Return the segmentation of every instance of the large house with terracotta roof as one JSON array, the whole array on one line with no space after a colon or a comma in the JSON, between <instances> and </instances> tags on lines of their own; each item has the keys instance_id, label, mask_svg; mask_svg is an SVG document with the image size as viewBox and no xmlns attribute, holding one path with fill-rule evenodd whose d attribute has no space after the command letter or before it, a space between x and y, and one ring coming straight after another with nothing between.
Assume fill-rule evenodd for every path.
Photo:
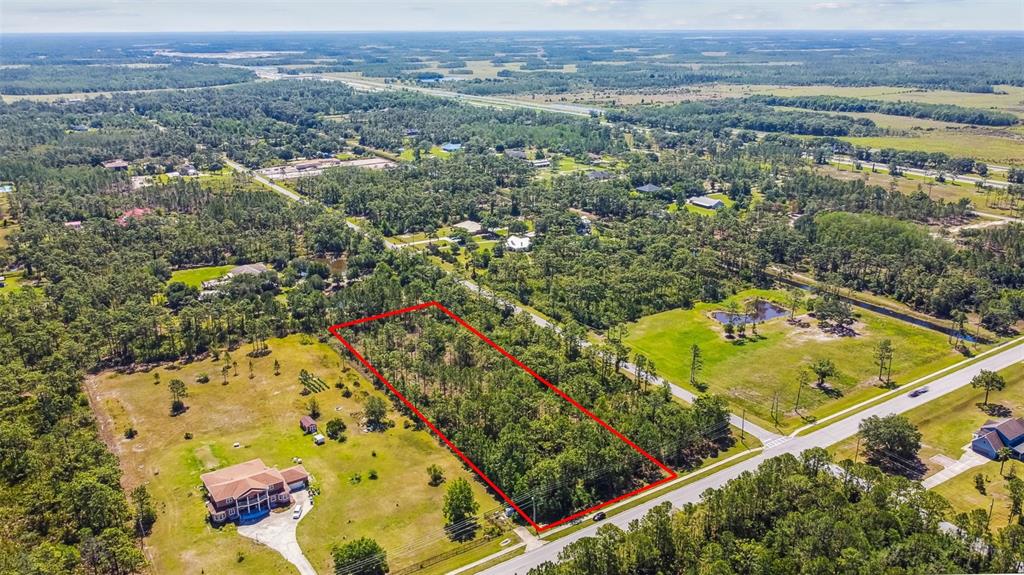
<instances>
[{"instance_id":1,"label":"large house with terracotta roof","mask_svg":"<svg viewBox=\"0 0 1024 575\"><path fill-rule=\"evenodd\" d=\"M998 459L1000 450L1007 447L1013 451L1012 457L1016 459L1022 459L1024 455L1024 418L1008 418L997 421L988 421L975 433L971 443L971 448L976 452L992 459Z\"/></svg>"},{"instance_id":2,"label":"large house with terracotta roof","mask_svg":"<svg viewBox=\"0 0 1024 575\"><path fill-rule=\"evenodd\" d=\"M308 487L309 474L300 464L281 470L267 466L258 458L246 462L203 474L201 478L207 493L207 506L212 522L217 524L237 520L246 521L265 516L272 508L290 505L291 501L291 493Z\"/></svg>"}]
</instances>

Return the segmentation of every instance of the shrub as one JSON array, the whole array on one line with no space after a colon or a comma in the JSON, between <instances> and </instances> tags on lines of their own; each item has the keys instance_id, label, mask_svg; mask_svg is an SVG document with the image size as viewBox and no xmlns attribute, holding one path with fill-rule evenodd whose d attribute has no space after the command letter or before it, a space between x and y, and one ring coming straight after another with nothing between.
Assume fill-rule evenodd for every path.
<instances>
[{"instance_id":1,"label":"shrub","mask_svg":"<svg viewBox=\"0 0 1024 575\"><path fill-rule=\"evenodd\" d=\"M370 480L374 480L378 479L378 475L376 470L372 469L368 472L368 476Z\"/></svg>"}]
</instances>

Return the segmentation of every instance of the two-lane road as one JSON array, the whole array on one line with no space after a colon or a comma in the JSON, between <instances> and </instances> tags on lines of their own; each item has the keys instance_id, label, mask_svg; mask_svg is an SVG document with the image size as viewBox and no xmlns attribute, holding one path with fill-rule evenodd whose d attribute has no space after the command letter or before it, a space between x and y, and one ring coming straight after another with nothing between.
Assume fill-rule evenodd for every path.
<instances>
[{"instance_id":1,"label":"two-lane road","mask_svg":"<svg viewBox=\"0 0 1024 575\"><path fill-rule=\"evenodd\" d=\"M803 436L792 437L768 447L759 455L726 468L614 516L601 523L596 523L572 534L525 553L481 572L488 575L508 575L514 573L524 575L531 569L547 561L557 561L559 553L568 545L584 537L593 536L600 525L611 522L625 529L631 521L640 518L655 506L668 502L677 507L687 503L698 502L704 490L720 487L745 472L754 470L766 459L787 453L796 454L813 447L827 447L856 434L862 421L868 417L902 413L963 387L982 370L998 371L1016 363L1024 362L1024 345L1009 345L968 366L939 378L928 385L929 391L915 398L904 393Z\"/></svg>"}]
</instances>

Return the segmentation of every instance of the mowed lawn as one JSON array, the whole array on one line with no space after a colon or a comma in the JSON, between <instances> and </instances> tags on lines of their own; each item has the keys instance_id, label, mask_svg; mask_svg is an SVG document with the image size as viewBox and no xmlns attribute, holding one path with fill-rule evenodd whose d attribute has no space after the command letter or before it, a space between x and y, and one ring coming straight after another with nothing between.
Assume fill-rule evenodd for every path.
<instances>
[{"instance_id":1,"label":"mowed lawn","mask_svg":"<svg viewBox=\"0 0 1024 575\"><path fill-rule=\"evenodd\" d=\"M299 457L322 493L298 527L298 539L305 554L320 572L332 572L330 547L363 536L373 537L386 549L393 570L456 548L443 534L442 502L445 486L429 487L426 468L433 463L442 468L447 479L469 478L482 511L499 505L428 431L417 431L393 410L389 415L396 425L380 434L360 430L363 399L367 394L384 396L345 363L333 348L305 335L270 340L271 355L253 359L253 379L249 378L248 346L230 353L239 373L230 370L227 385L222 385L222 361L203 360L174 369L164 366L146 373L122 374L104 371L87 384L104 433L120 458L127 489L146 482L160 514L146 545L155 573L287 573L296 571L276 553L238 535L232 525L218 530L208 526L199 476L205 471L256 458L278 468L292 465L293 457ZM337 416L348 425L345 443L330 441L319 448L297 426L309 397L316 396L322 411L321 424ZM173 377L187 382L187 413L170 418L168 383ZM312 396L301 396L298 375L302 368L324 380L330 388ZM340 379L355 393L348 399L332 385ZM122 434L129 426L138 430L138 437L127 441ZM209 384L195 381L202 372L210 375ZM281 375L274 376L273 361L280 361ZM377 480L369 479L370 471L377 471ZM160 375L160 384L154 384L155 373ZM425 543L410 550L412 543Z\"/></svg>"},{"instance_id":2,"label":"mowed lawn","mask_svg":"<svg viewBox=\"0 0 1024 575\"><path fill-rule=\"evenodd\" d=\"M972 438L972 434L980 425L993 418L981 409L985 391L965 386L955 391L937 398L904 414L922 432L922 448L919 454L920 460L928 466L927 476L941 470L942 466L929 460L936 455L943 455L954 460L959 459ZM990 393L989 404L1005 407L1015 418L1024 415L1024 361L1001 371L1006 383L1005 390ZM852 458L856 450L856 438L850 438L830 448L839 459ZM1024 358L1024 346L1019 346L1019 350ZM973 470L969 475L974 476Z\"/></svg>"},{"instance_id":3,"label":"mowed lawn","mask_svg":"<svg viewBox=\"0 0 1024 575\"><path fill-rule=\"evenodd\" d=\"M889 338L894 346L893 378L897 384L904 384L962 359L950 346L945 335L855 308L858 318L855 337L839 337L821 333L812 317L808 328L789 325L784 317L757 326L758 334L735 342L725 339L721 325L709 316L710 312L726 309L727 301L715 304L701 303L691 309L676 309L646 317L631 325L625 342L634 352L643 354L654 362L658 374L681 386L689 388L691 345L696 344L701 348L704 364L700 377L712 393L720 394L730 401L736 414L746 411L747 416L772 429L771 406L777 392L782 413L778 430L788 432L803 424L887 391L878 385L873 349L880 340ZM813 361L828 358L836 364L840 375L829 382L842 395L832 398L810 385L801 391L799 414L794 410L800 369ZM741 307L745 300L756 297L786 303L786 294L778 290L746 290L730 298Z\"/></svg>"},{"instance_id":4,"label":"mowed lawn","mask_svg":"<svg viewBox=\"0 0 1024 575\"><path fill-rule=\"evenodd\" d=\"M192 287L199 288L203 282L217 279L221 277L236 266L232 265L224 265L220 266L212 266L200 267L176 271L172 272L170 282L181 282Z\"/></svg>"}]
</instances>

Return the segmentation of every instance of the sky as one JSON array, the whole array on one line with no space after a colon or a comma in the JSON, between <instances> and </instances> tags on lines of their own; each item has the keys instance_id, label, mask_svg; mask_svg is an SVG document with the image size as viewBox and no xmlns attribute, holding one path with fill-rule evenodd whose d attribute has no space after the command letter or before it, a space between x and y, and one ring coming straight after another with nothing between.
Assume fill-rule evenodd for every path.
<instances>
[{"instance_id":1,"label":"sky","mask_svg":"<svg viewBox=\"0 0 1024 575\"><path fill-rule=\"evenodd\" d=\"M563 30L646 29L707 30L738 29L908 29L1011 30L1024 31L1024 0L553 0L100 0L0 0L0 33L57 32L284 31L320 30L325 31Z\"/></svg>"}]
</instances>

